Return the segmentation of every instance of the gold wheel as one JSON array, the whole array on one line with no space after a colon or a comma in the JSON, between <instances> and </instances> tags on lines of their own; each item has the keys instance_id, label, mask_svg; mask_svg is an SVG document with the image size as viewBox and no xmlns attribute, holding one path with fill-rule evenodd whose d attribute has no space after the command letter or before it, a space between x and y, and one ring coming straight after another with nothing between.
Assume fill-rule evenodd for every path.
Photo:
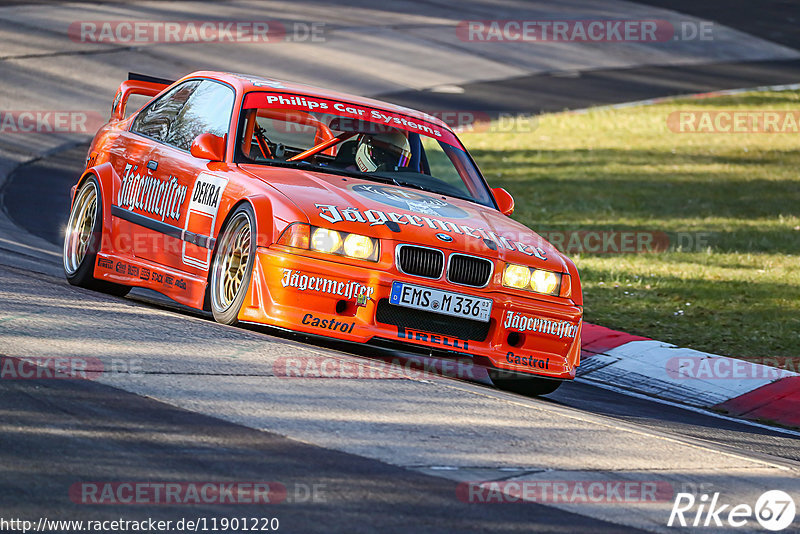
<instances>
[{"instance_id":1,"label":"gold wheel","mask_svg":"<svg viewBox=\"0 0 800 534\"><path fill-rule=\"evenodd\" d=\"M80 190L76 199L68 222L64 244L63 258L65 271L69 275L75 274L86 256L91 241L97 214L97 188L94 182L88 181Z\"/></svg>"},{"instance_id":2,"label":"gold wheel","mask_svg":"<svg viewBox=\"0 0 800 534\"><path fill-rule=\"evenodd\" d=\"M245 281L249 278L252 234L250 216L244 211L239 211L231 220L219 244L212 268L211 293L214 307L221 312L230 308L245 285Z\"/></svg>"}]
</instances>

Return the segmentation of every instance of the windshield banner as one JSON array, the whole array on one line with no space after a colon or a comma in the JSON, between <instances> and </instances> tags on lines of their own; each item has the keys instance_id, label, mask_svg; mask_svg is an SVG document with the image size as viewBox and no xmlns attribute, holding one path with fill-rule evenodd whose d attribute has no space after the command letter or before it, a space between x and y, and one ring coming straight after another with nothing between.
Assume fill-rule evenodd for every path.
<instances>
[{"instance_id":1,"label":"windshield banner","mask_svg":"<svg viewBox=\"0 0 800 534\"><path fill-rule=\"evenodd\" d=\"M454 134L438 124L422 118L403 115L387 110L322 98L295 94L264 92L252 92L245 95L243 109L288 109L337 115L350 120L339 120L335 125L332 121L331 128L342 131L352 131L364 133L381 133L381 128L374 127L377 125L389 128L395 128L428 136L455 146L460 146Z\"/></svg>"}]
</instances>

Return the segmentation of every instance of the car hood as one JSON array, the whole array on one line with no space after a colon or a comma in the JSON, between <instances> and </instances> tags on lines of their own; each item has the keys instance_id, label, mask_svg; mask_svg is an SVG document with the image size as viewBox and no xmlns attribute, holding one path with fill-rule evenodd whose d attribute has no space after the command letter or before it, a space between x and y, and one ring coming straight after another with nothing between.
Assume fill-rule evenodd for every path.
<instances>
[{"instance_id":1,"label":"car hood","mask_svg":"<svg viewBox=\"0 0 800 534\"><path fill-rule=\"evenodd\" d=\"M443 195L351 177L294 169L256 165L240 165L241 169L283 194L303 211L312 225L402 242L468 253L560 272L568 271L564 260L558 251L533 231L496 210L479 204Z\"/></svg>"}]
</instances>

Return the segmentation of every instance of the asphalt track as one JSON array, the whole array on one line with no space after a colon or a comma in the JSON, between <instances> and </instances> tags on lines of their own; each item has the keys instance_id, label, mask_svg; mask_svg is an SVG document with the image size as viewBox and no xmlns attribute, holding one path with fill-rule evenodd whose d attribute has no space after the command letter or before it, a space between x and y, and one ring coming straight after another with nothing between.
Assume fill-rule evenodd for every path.
<instances>
[{"instance_id":1,"label":"asphalt track","mask_svg":"<svg viewBox=\"0 0 800 534\"><path fill-rule=\"evenodd\" d=\"M726 421L643 400L637 401L626 395L602 390L586 385L570 384L549 397L561 404L604 415L610 415L649 426L654 429L667 430L702 439L707 439L761 453L800 461L800 441L791 437L781 436L766 429L748 428L737 422ZM13 174L1 197L8 214L32 233L60 247L62 237L60 229L65 225L69 207L69 199L55 195L43 198L36 195L36 188L65 191L73 184L75 175L81 171L87 145L78 145L55 156L47 157L21 167ZM136 298L169 309L210 319L210 316L189 310L171 302L152 292L139 291ZM362 350L346 344L341 347L350 353L376 356L372 349ZM282 335L290 339L301 339L314 342L304 337L269 330L272 335ZM328 341L316 341L322 346L333 346ZM770 436L777 439L759 440L757 436ZM37 218L28 217L32 212L40 212ZM637 405L632 414L631 404Z\"/></svg>"},{"instance_id":2,"label":"asphalt track","mask_svg":"<svg viewBox=\"0 0 800 534\"><path fill-rule=\"evenodd\" d=\"M371 365L386 353L367 348L332 345L263 329L231 329L143 292L123 300L69 287L59 272L57 246L67 211L67 192L85 156L85 138L46 140L29 157L18 157L22 138L0 138L0 169L15 169L0 191L1 207L14 224L0 227L0 353L4 356L89 356L108 361L137 362L143 372L107 374L94 381L0 381L3 432L0 436L2 517L80 519L278 516L284 532L514 532L615 532L636 530L664 531L671 501L649 506L598 504L466 504L455 498L458 480L656 480L669 482L675 490L701 487L749 503L765 489L783 489L798 496L798 437L575 383L566 385L549 399L525 399L473 382L411 377L381 380L286 380L272 372L277 357L310 354ZM363 91L427 109L473 109L524 112L578 107L686 92L799 81L795 59L785 59L674 66L666 65L580 69L577 73L532 73L491 82L453 79L464 92L450 93L420 87L400 92L386 90L383 82ZM67 489L78 481L159 481L240 480L281 482L301 498L270 506L91 506L72 503ZM25 76L24 61L12 61L6 72L12 81ZM304 500L302 488L323 485L318 499ZM160 52L166 59L182 57L174 51ZM35 66L45 73L54 67Z\"/></svg>"},{"instance_id":3,"label":"asphalt track","mask_svg":"<svg viewBox=\"0 0 800 534\"><path fill-rule=\"evenodd\" d=\"M381 93L380 98L409 107L433 111L440 110L472 110L484 112L491 116L503 114L534 114L643 100L660 97L684 95L743 87L790 84L800 80L800 60L782 60L778 61L732 62L706 65L648 66L534 74L497 81L472 82L460 86L463 92L451 94L428 90Z\"/></svg>"},{"instance_id":4,"label":"asphalt track","mask_svg":"<svg viewBox=\"0 0 800 534\"><path fill-rule=\"evenodd\" d=\"M724 60L696 65L641 65L625 68L564 69L498 80L472 82L460 86L462 93L440 93L435 90L385 92L381 97L407 106L432 110L449 109L483 110L492 113L540 113L642 100L651 98L699 93L735 88L796 83L800 78L800 61L792 59L747 61ZM746 0L708 0L700 2L692 0L644 0L636 3L672 10L729 27L796 49L800 49L800 35L795 26L800 19L800 7L795 2L783 0L760 1L756 5Z\"/></svg>"},{"instance_id":5,"label":"asphalt track","mask_svg":"<svg viewBox=\"0 0 800 534\"><path fill-rule=\"evenodd\" d=\"M281 532L408 532L411 524L414 532L560 532L573 529L616 532L618 526L571 513L553 513L541 505L502 505L498 507L463 503L455 499L457 483L366 458L302 443L271 433L251 429L98 384L31 380L10 384L2 389L4 418L3 445L4 470L2 491L3 517L47 518L102 520L113 518L171 520L187 517L278 517ZM95 481L118 480L123 476L125 480L170 481L277 481L287 487L287 502L274 505L208 505L204 507L155 506L141 512L125 505L76 507L64 490L79 480Z\"/></svg>"}]
</instances>

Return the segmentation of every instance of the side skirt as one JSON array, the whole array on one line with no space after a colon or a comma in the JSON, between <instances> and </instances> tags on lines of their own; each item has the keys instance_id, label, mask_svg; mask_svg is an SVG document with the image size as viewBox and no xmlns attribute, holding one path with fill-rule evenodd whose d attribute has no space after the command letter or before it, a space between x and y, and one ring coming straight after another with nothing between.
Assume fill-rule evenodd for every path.
<instances>
[{"instance_id":1,"label":"side skirt","mask_svg":"<svg viewBox=\"0 0 800 534\"><path fill-rule=\"evenodd\" d=\"M193 276L180 271L143 259L103 252L98 252L94 273L95 278L130 286L148 288L163 294L177 302L196 309L202 309L206 286L206 278Z\"/></svg>"}]
</instances>

